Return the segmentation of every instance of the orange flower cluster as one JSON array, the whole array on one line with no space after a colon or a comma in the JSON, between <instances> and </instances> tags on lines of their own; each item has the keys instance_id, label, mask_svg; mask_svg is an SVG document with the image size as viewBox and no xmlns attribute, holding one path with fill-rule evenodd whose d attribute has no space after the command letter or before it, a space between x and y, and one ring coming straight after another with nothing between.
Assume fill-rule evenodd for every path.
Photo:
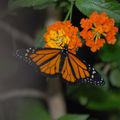
<instances>
[{"instance_id":1,"label":"orange flower cluster","mask_svg":"<svg viewBox=\"0 0 120 120\"><path fill-rule=\"evenodd\" d=\"M57 22L51 25L47 28L47 32L44 34L44 38L46 43L45 47L56 48L63 49L65 45L68 45L68 49L70 49L74 51L77 50L75 49L82 46L82 42L81 41L77 35L78 31L78 28L73 26L72 25L70 21L60 22L62 21L57 21Z\"/></svg>"},{"instance_id":2,"label":"orange flower cluster","mask_svg":"<svg viewBox=\"0 0 120 120\"><path fill-rule=\"evenodd\" d=\"M93 12L90 17L88 20L88 18L84 19L83 17L80 22L81 26L83 29L80 33L80 34L85 40L86 46L90 47L92 52L95 52L101 48L106 41L109 44L114 44L116 42L116 38L115 37L117 31L118 33L118 28L114 26L114 19L109 18L106 14L105 12L104 12L100 14L96 13L98 12Z\"/></svg>"}]
</instances>

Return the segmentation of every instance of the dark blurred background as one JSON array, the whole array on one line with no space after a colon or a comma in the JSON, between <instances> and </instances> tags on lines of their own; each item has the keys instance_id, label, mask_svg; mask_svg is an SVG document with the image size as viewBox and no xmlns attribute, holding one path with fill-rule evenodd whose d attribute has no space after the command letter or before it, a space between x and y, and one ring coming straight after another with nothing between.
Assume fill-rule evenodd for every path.
<instances>
[{"instance_id":1,"label":"dark blurred background","mask_svg":"<svg viewBox=\"0 0 120 120\"><path fill-rule=\"evenodd\" d=\"M23 48L27 48L31 46L33 46L33 42L32 38L33 38L35 33L44 23L46 14L46 10L41 10L41 11L30 9L32 8L23 9L12 12L9 12L8 7L8 0L0 0L0 120L16 120L20 119L17 114L27 100L25 99L28 94L28 99L32 99L31 94L29 98L29 91L33 91L33 93L40 90L41 91L45 91L45 82L38 79L42 79L39 73L34 72L32 68L28 65L26 63L22 62L16 58L15 53L16 55L16 49ZM24 97L25 96L20 94L24 93L24 91L28 91L27 95ZM13 97L9 97L9 94L13 95L11 96ZM16 95L18 90L18 95ZM35 97L36 100L38 98L36 97ZM34 98L34 94L33 97Z\"/></svg>"},{"instance_id":2,"label":"dark blurred background","mask_svg":"<svg viewBox=\"0 0 120 120\"><path fill-rule=\"evenodd\" d=\"M15 54L17 49L23 48L34 47L34 39L36 39L36 33L40 30L45 26L47 26L47 22L53 20L54 21L59 18L64 18L66 12L60 12L58 16L54 16L52 12L48 11L53 8L48 8L40 10L36 10L32 8L24 8L11 11L8 8L8 0L0 0L0 120L47 120L43 115L47 117L49 113L53 114L50 110L52 111L51 106L57 108L56 104L53 104L54 100L46 97L46 91L47 93L51 92L49 95L54 96L52 92L48 89L48 82L45 77L39 74L39 72L35 72L32 67L23 62L16 58ZM65 114L66 112L74 114L90 114L88 119L93 120L119 120L120 118L119 111L116 109L110 110L94 110L87 108L83 105L80 104L74 100L70 99L67 95L61 93L67 93L67 88L64 84L58 91L58 95L62 102L63 108L61 108L62 113L60 114ZM96 56L96 54L94 55L85 47L81 48L82 53L80 55L90 62L92 65L95 60L98 61L100 60L94 59ZM74 7L73 15L73 19L72 21L74 25L79 26L78 24L80 19L83 15L79 13L79 11ZM43 113L40 108L43 107L40 103L42 103L48 113ZM87 100L83 98L84 103ZM86 53L90 53L87 56ZM51 85L52 87L55 85ZM55 102L57 98L56 96ZM93 93L88 93L91 94ZM117 118L116 116L117 113Z\"/></svg>"}]
</instances>

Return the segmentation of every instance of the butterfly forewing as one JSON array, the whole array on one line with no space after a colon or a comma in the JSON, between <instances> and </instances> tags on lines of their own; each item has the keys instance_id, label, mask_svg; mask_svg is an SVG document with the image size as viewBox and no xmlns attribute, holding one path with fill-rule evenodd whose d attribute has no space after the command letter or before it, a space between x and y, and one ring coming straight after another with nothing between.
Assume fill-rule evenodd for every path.
<instances>
[{"instance_id":1,"label":"butterfly forewing","mask_svg":"<svg viewBox=\"0 0 120 120\"><path fill-rule=\"evenodd\" d=\"M40 72L42 72L46 74L53 75L57 73L59 73L59 68L61 57L60 50L58 49L36 49L28 48L30 49L25 49L27 50L23 49L17 50L17 57L18 55L20 59L21 58L25 61L31 64L32 64L38 68L39 68Z\"/></svg>"}]
</instances>

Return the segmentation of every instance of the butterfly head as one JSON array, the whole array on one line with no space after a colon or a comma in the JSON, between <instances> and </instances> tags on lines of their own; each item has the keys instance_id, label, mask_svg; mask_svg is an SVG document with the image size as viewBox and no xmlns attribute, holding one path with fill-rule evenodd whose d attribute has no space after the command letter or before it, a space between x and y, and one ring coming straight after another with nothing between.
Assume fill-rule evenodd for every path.
<instances>
[{"instance_id":1,"label":"butterfly head","mask_svg":"<svg viewBox=\"0 0 120 120\"><path fill-rule=\"evenodd\" d=\"M68 50L68 45L66 43L64 46L64 49Z\"/></svg>"},{"instance_id":2,"label":"butterfly head","mask_svg":"<svg viewBox=\"0 0 120 120\"><path fill-rule=\"evenodd\" d=\"M69 54L68 53L68 47L66 43L63 50L62 48L62 53L65 55Z\"/></svg>"}]
</instances>

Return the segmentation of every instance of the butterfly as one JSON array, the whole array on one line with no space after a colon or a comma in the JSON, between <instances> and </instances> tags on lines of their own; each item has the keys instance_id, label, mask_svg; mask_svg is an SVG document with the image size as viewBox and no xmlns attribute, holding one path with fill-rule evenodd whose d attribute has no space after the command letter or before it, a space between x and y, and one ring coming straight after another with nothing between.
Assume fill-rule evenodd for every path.
<instances>
[{"instance_id":1,"label":"butterfly","mask_svg":"<svg viewBox=\"0 0 120 120\"><path fill-rule=\"evenodd\" d=\"M35 65L39 70L42 73L49 76L56 76L54 75L60 74L61 75L63 80L69 84L74 85L72 84L83 83L89 83L95 85L104 85L104 81L101 77L100 75L93 67L83 60L79 58L69 50L67 45L65 45L63 49L51 48L42 48L34 49L36 48L21 49L16 51L17 56L20 57L26 61L31 64L31 63L35 64Z\"/></svg>"}]
</instances>

